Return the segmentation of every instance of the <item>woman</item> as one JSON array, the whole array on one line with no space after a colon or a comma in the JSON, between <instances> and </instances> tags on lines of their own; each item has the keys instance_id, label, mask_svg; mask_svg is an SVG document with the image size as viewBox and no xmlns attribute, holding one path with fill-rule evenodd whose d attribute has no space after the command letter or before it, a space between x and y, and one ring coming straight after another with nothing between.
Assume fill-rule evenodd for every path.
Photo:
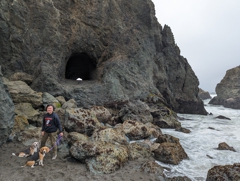
<instances>
[{"instance_id":1,"label":"woman","mask_svg":"<svg viewBox=\"0 0 240 181\"><path fill-rule=\"evenodd\" d=\"M47 114L45 114L43 118L42 133L41 147L45 146L46 142L49 136L52 145L53 147L53 154L54 152L52 159L56 159L57 157L57 143L56 145L57 130L59 129L60 134L58 135L63 136L62 128L58 115L54 112L53 112L55 108L54 107L54 106L50 104L46 106Z\"/></svg>"}]
</instances>

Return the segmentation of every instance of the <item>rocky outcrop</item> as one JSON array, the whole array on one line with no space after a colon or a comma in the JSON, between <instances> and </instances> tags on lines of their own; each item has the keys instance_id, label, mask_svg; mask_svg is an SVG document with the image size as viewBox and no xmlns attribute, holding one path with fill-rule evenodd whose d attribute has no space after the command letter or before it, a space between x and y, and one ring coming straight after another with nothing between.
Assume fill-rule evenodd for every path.
<instances>
[{"instance_id":1,"label":"rocky outcrop","mask_svg":"<svg viewBox=\"0 0 240 181\"><path fill-rule=\"evenodd\" d=\"M207 99L211 99L210 93L207 91L202 90L204 89L199 88L198 96L203 100Z\"/></svg>"},{"instance_id":2,"label":"rocky outcrop","mask_svg":"<svg viewBox=\"0 0 240 181\"><path fill-rule=\"evenodd\" d=\"M206 181L213 181L220 180L224 180L239 181L240 179L240 171L239 173L240 168L240 164L236 164L238 163L231 165L219 166L215 166L208 171L207 177Z\"/></svg>"},{"instance_id":3,"label":"rocky outcrop","mask_svg":"<svg viewBox=\"0 0 240 181\"><path fill-rule=\"evenodd\" d=\"M240 109L240 66L237 66L237 67L230 69L227 71L224 77L221 81L221 82L217 84L216 88L216 92L217 96L212 99L209 103L210 104L219 105L223 105L224 107L236 109Z\"/></svg>"},{"instance_id":4,"label":"rocky outcrop","mask_svg":"<svg viewBox=\"0 0 240 181\"><path fill-rule=\"evenodd\" d=\"M204 108L203 103L197 95L199 82L189 63L180 53L180 48L176 45L171 29L166 24L163 28L157 21L153 4L150 0L130 1L126 0L114 1L110 0L102 1L60 1L56 0L42 1L12 1L2 0L0 6L0 47L0 62L4 75L8 78L17 72L22 72L32 76L34 81L29 85L37 92L47 92L54 96L63 96L68 100L73 98L80 107L88 108L94 105L103 105L117 102L140 99L145 100L152 96L159 97L170 108L179 113L207 114ZM75 81L78 77L83 78L81 82Z\"/></svg>"},{"instance_id":5,"label":"rocky outcrop","mask_svg":"<svg viewBox=\"0 0 240 181\"><path fill-rule=\"evenodd\" d=\"M236 152L236 150L232 147L227 144L228 143L222 142L221 144L220 142L217 149L220 150L228 150Z\"/></svg>"},{"instance_id":6,"label":"rocky outcrop","mask_svg":"<svg viewBox=\"0 0 240 181\"><path fill-rule=\"evenodd\" d=\"M1 70L1 65L0 68L0 107L0 146L7 141L8 137L10 134L14 124L14 115L15 117L14 110L14 105L10 95L7 87L4 83L3 80L3 76Z\"/></svg>"},{"instance_id":7,"label":"rocky outcrop","mask_svg":"<svg viewBox=\"0 0 240 181\"><path fill-rule=\"evenodd\" d=\"M188 156L185 151L182 147L179 141L179 139L170 135L164 134L165 135L160 135L156 141L156 143L160 143L159 147L155 150L153 151L154 155L154 158L157 160L166 163L178 165L183 159L187 159L188 157Z\"/></svg>"}]
</instances>

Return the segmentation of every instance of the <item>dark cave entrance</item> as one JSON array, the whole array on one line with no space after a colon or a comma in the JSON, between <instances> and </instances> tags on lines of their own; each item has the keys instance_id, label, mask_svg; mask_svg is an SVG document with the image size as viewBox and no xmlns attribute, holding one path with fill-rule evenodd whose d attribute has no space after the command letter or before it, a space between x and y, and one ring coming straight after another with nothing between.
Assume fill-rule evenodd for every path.
<instances>
[{"instance_id":1,"label":"dark cave entrance","mask_svg":"<svg viewBox=\"0 0 240 181\"><path fill-rule=\"evenodd\" d=\"M94 73L96 69L96 65L94 59L90 58L86 53L74 53L76 54L72 54L72 55L69 59L66 65L65 78L68 79L77 80L75 79L80 78L83 80L93 80L94 78Z\"/></svg>"}]
</instances>

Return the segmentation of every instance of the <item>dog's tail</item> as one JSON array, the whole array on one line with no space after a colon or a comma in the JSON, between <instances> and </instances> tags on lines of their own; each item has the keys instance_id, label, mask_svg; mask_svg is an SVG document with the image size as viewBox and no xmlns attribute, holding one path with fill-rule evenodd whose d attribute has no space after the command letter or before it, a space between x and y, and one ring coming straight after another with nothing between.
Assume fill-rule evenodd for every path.
<instances>
[{"instance_id":1,"label":"dog's tail","mask_svg":"<svg viewBox=\"0 0 240 181\"><path fill-rule=\"evenodd\" d=\"M13 156L18 156L14 153L12 153Z\"/></svg>"}]
</instances>

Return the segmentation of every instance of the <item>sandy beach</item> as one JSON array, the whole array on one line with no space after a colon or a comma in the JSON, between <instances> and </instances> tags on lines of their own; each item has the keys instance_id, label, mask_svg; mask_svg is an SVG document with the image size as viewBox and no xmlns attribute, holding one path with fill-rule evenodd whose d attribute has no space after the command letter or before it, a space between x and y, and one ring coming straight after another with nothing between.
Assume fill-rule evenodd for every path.
<instances>
[{"instance_id":1,"label":"sandy beach","mask_svg":"<svg viewBox=\"0 0 240 181\"><path fill-rule=\"evenodd\" d=\"M143 172L140 171L140 165L148 160L143 159L139 159L134 161L129 161L119 170L111 174L100 174L96 175L91 173L87 170L86 165L77 161L69 156L62 156L60 151L56 160L51 160L51 153L47 154L44 160L44 166L35 166L34 168L26 167L20 167L26 162L27 158L21 158L16 156L12 156L12 154L22 150L26 150L26 146L19 142L10 142L3 144L0 148L0 181L24 181L28 180L35 181L51 181L55 180L62 181L96 181L94 180L103 181L154 181L161 180L156 175Z\"/></svg>"}]
</instances>

